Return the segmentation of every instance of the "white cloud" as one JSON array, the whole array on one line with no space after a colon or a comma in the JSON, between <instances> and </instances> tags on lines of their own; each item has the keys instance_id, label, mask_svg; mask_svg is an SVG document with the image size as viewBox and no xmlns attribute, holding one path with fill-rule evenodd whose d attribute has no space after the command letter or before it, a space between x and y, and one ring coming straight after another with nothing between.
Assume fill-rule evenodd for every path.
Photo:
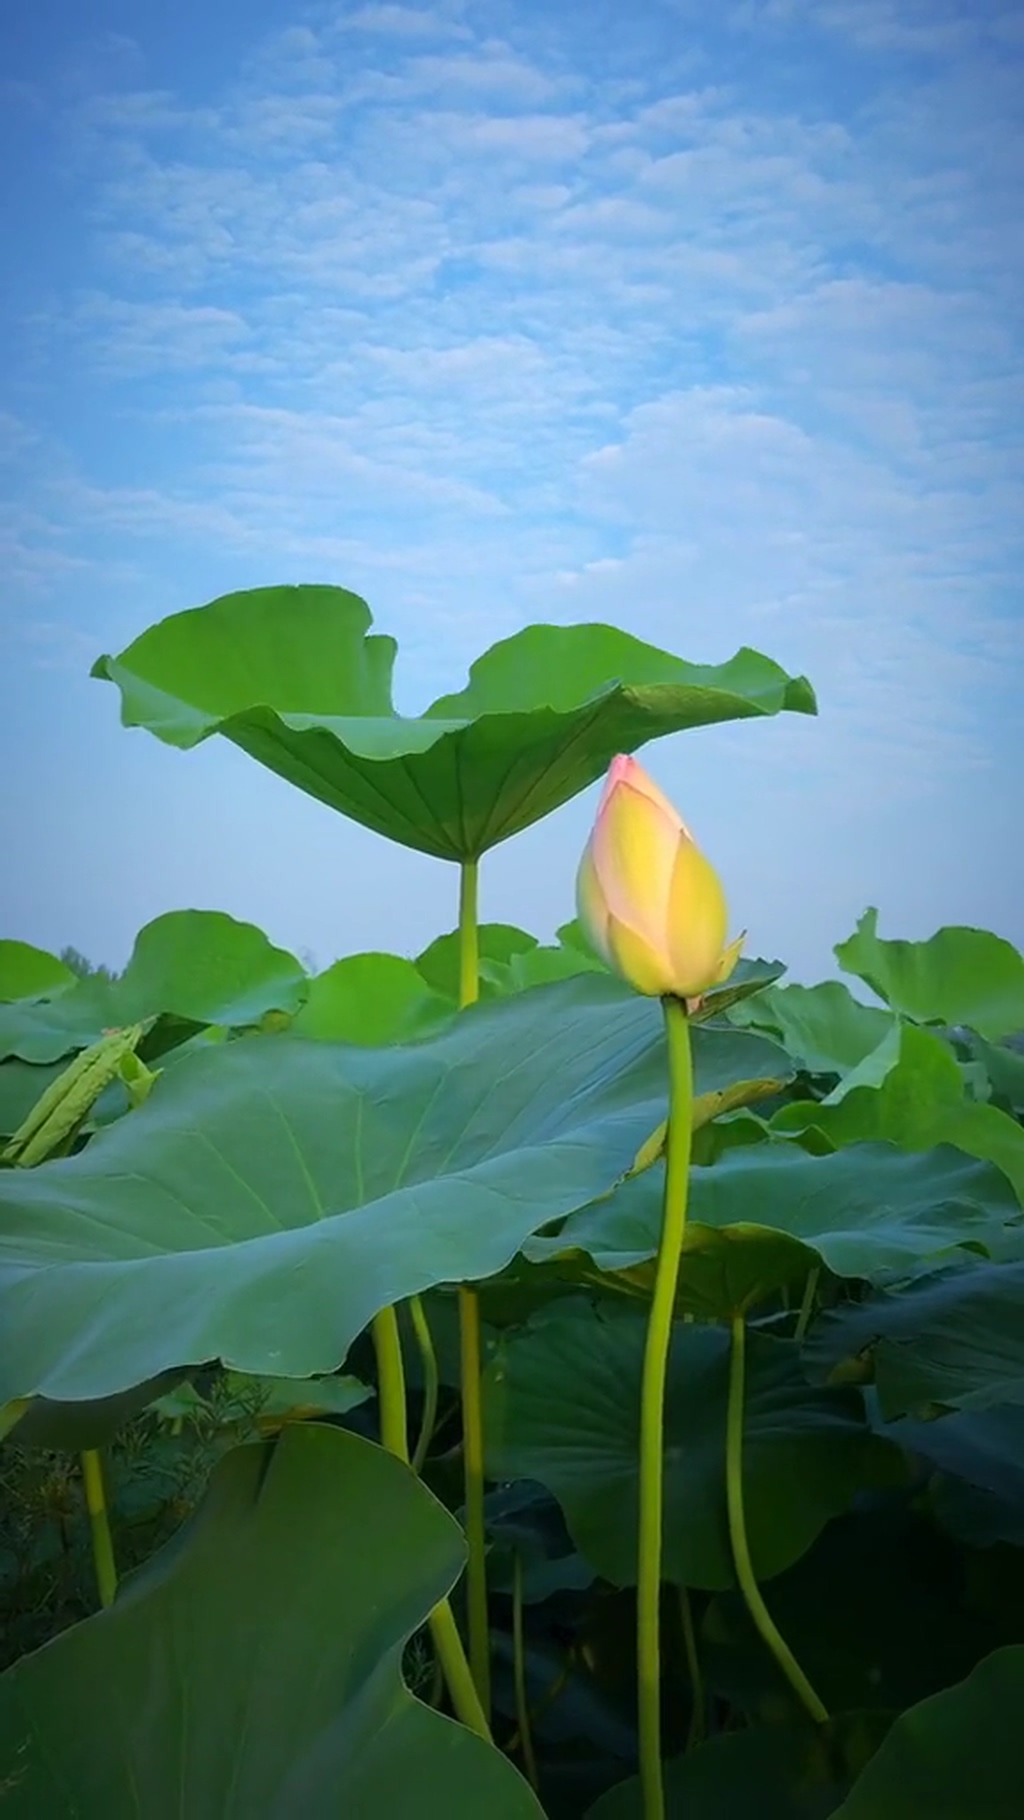
<instances>
[{"instance_id":1,"label":"white cloud","mask_svg":"<svg viewBox=\"0 0 1024 1820\"><path fill-rule=\"evenodd\" d=\"M729 16L734 27L747 30L798 29L833 33L865 52L904 52L940 56L956 54L975 42L985 23L951 0L740 0Z\"/></svg>"},{"instance_id":2,"label":"white cloud","mask_svg":"<svg viewBox=\"0 0 1024 1820\"><path fill-rule=\"evenodd\" d=\"M409 57L396 74L370 70L355 79L348 93L353 100L381 99L401 102L413 98L449 106L455 97L464 97L475 106L499 104L530 107L548 101L573 83L557 80L527 60L510 53L506 46L494 43L475 52Z\"/></svg>"},{"instance_id":3,"label":"white cloud","mask_svg":"<svg viewBox=\"0 0 1024 1820\"><path fill-rule=\"evenodd\" d=\"M970 828L980 828L1021 646L1012 611L1021 563L1019 302L1024 246L1017 193L1023 162L1011 17L922 0L771 0L732 9L731 33L712 34L690 4L685 47L669 58L642 8L617 34L575 36L557 11L508 17L499 40L491 7L340 6L257 42L228 81L172 87L133 51L103 53L65 142L91 235L77 290L39 296L32 320L35 399L49 383L58 424L62 373L104 425L102 450L70 410L64 446L20 407L0 434L20 483L4 524L39 649L62 587L129 636L163 607L265 579L333 578L368 594L382 624L402 638L405 705L452 686L476 651L530 619L609 619L692 657L715 661L745 641L814 676L826 711L821 723L718 730L707 746L739 793L757 739L759 775L823 828L839 800L861 840L877 798L925 865L934 780L976 776Z\"/></svg>"},{"instance_id":4,"label":"white cloud","mask_svg":"<svg viewBox=\"0 0 1024 1820\"><path fill-rule=\"evenodd\" d=\"M468 27L461 23L451 14L440 10L416 8L397 4L369 4L349 11L344 5L340 7L334 24L336 30L366 33L378 36L412 40L450 36L466 39L472 35Z\"/></svg>"},{"instance_id":5,"label":"white cloud","mask_svg":"<svg viewBox=\"0 0 1024 1820\"><path fill-rule=\"evenodd\" d=\"M244 351L251 338L248 325L238 312L210 305L189 305L170 302L132 301L93 293L82 298L75 315L75 326L99 369L126 375L179 372L232 366L248 359Z\"/></svg>"}]
</instances>

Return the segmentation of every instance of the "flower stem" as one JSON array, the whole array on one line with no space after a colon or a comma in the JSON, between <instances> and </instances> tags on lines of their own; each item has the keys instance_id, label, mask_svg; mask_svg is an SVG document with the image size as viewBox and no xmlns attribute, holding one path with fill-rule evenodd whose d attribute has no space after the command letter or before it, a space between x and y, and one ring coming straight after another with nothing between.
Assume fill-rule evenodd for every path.
<instances>
[{"instance_id":1,"label":"flower stem","mask_svg":"<svg viewBox=\"0 0 1024 1820\"><path fill-rule=\"evenodd\" d=\"M438 1363L430 1326L421 1297L416 1295L409 1299L409 1314L421 1357L424 1383L424 1401L419 1432L412 1460L413 1469L418 1475L422 1472L433 1436L437 1413L439 1385Z\"/></svg>"},{"instance_id":2,"label":"flower stem","mask_svg":"<svg viewBox=\"0 0 1024 1820\"><path fill-rule=\"evenodd\" d=\"M101 1456L99 1450L91 1449L82 1451L81 1464L86 1502L90 1522L96 1578L101 1606L108 1609L113 1603L116 1595L118 1580L107 1508Z\"/></svg>"},{"instance_id":3,"label":"flower stem","mask_svg":"<svg viewBox=\"0 0 1024 1820\"><path fill-rule=\"evenodd\" d=\"M808 1273L793 1337L799 1342L803 1342L813 1314L820 1278L820 1266L813 1266Z\"/></svg>"},{"instance_id":4,"label":"flower stem","mask_svg":"<svg viewBox=\"0 0 1024 1820\"><path fill-rule=\"evenodd\" d=\"M515 1705L519 1742L526 1774L532 1788L538 1790L538 1775L532 1737L526 1678L523 1619L523 1568L521 1555L517 1549L514 1557L513 1578L513 1650Z\"/></svg>"},{"instance_id":5,"label":"flower stem","mask_svg":"<svg viewBox=\"0 0 1024 1820\"><path fill-rule=\"evenodd\" d=\"M828 1712L810 1684L770 1616L757 1584L752 1565L745 1522L742 1457L744 1416L746 1327L744 1317L736 1314L732 1321L726 1440L726 1483L729 1529L737 1578L751 1618L782 1672L814 1722L821 1725L828 1721Z\"/></svg>"},{"instance_id":6,"label":"flower stem","mask_svg":"<svg viewBox=\"0 0 1024 1820\"><path fill-rule=\"evenodd\" d=\"M385 1308L373 1320L372 1331L377 1362L381 1441L383 1446L409 1464L404 1370L397 1319L393 1308ZM454 1709L462 1723L490 1742L489 1724L479 1701L448 1599L434 1608L429 1621L434 1648L442 1666Z\"/></svg>"},{"instance_id":7,"label":"flower stem","mask_svg":"<svg viewBox=\"0 0 1024 1820\"><path fill-rule=\"evenodd\" d=\"M691 1688L691 1716L687 1741L687 1751L693 1748L703 1740L706 1721L706 1698L693 1621L692 1605L687 1587L679 1587L680 1612L684 1645Z\"/></svg>"},{"instance_id":8,"label":"flower stem","mask_svg":"<svg viewBox=\"0 0 1024 1820\"><path fill-rule=\"evenodd\" d=\"M468 1546L467 1593L469 1656L475 1684L485 1715L490 1713L490 1646L486 1573L486 1537L484 1499L484 1448L481 1391L482 1364L479 1297L471 1285L459 1287L460 1365L463 1430L465 1526ZM461 865L459 903L459 1007L475 1003L479 994L478 861L466 860Z\"/></svg>"},{"instance_id":9,"label":"flower stem","mask_svg":"<svg viewBox=\"0 0 1024 1820\"><path fill-rule=\"evenodd\" d=\"M474 1679L485 1713L490 1711L490 1647L486 1577L482 1400L481 1395L482 1362L479 1297L471 1286L459 1286L460 1337L460 1372L462 1393L465 1518L468 1549L467 1574L469 1653Z\"/></svg>"},{"instance_id":10,"label":"flower stem","mask_svg":"<svg viewBox=\"0 0 1024 1820\"><path fill-rule=\"evenodd\" d=\"M405 1374L396 1314L394 1307L385 1307L373 1318L372 1331L377 1367L380 1437L381 1445L404 1461L409 1462L407 1423Z\"/></svg>"},{"instance_id":11,"label":"flower stem","mask_svg":"<svg viewBox=\"0 0 1024 1820\"><path fill-rule=\"evenodd\" d=\"M444 1674L455 1711L461 1722L488 1742L492 1742L489 1722L480 1701L450 1604L447 1598L435 1608L430 1617L431 1634Z\"/></svg>"},{"instance_id":12,"label":"flower stem","mask_svg":"<svg viewBox=\"0 0 1024 1820\"><path fill-rule=\"evenodd\" d=\"M652 1301L648 1321L641 1391L639 1470L639 1547L637 1597L637 1650L640 1768L644 1820L664 1820L665 1809L661 1756L660 1608L664 1466L663 1443L665 1391L676 1293L685 1228L691 1141L692 1103L692 1066L686 1009L680 1000L668 997L663 1000L669 1056L669 1116L666 1149L667 1162L663 1214Z\"/></svg>"}]
</instances>

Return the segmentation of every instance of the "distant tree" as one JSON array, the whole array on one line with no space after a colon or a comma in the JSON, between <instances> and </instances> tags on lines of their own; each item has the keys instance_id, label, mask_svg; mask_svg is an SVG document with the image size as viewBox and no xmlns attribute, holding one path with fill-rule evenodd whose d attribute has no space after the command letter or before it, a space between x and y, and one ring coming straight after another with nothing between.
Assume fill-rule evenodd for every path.
<instances>
[{"instance_id":1,"label":"distant tree","mask_svg":"<svg viewBox=\"0 0 1024 1820\"><path fill-rule=\"evenodd\" d=\"M116 973L103 964L94 964L73 946L67 946L60 951L59 959L81 979L92 977L111 982L118 977Z\"/></svg>"}]
</instances>

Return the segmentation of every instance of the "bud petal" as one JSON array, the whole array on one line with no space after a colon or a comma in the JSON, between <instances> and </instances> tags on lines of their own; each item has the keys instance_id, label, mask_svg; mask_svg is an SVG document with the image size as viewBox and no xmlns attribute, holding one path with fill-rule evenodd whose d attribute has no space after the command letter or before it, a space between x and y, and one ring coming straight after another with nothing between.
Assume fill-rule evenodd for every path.
<instances>
[{"instance_id":1,"label":"bud petal","mask_svg":"<svg viewBox=\"0 0 1024 1820\"><path fill-rule=\"evenodd\" d=\"M675 807L641 766L631 756L621 755L612 761L599 808L599 814L612 790L619 784L626 784L644 796L662 811L666 818L678 832L683 830L684 825Z\"/></svg>"},{"instance_id":2,"label":"bud petal","mask_svg":"<svg viewBox=\"0 0 1024 1820\"><path fill-rule=\"evenodd\" d=\"M638 992L652 996L663 996L674 991L665 959L649 946L643 937L612 917L609 924L610 965Z\"/></svg>"},{"instance_id":3,"label":"bud petal","mask_svg":"<svg viewBox=\"0 0 1024 1820\"><path fill-rule=\"evenodd\" d=\"M592 853L597 876L610 915L656 946L661 943L679 838L676 823L650 797L622 781L611 789L596 821L592 839Z\"/></svg>"},{"instance_id":4,"label":"bud petal","mask_svg":"<svg viewBox=\"0 0 1024 1820\"><path fill-rule=\"evenodd\" d=\"M610 968L615 966L608 938L609 914L594 865L591 840L585 849L577 875L576 888L576 904L579 921L593 949Z\"/></svg>"},{"instance_id":5,"label":"bud petal","mask_svg":"<svg viewBox=\"0 0 1024 1820\"><path fill-rule=\"evenodd\" d=\"M722 885L672 804L631 756L619 755L610 766L591 837L581 861L577 878L577 905L580 921L595 951L636 990L650 996L673 996L693 1003L733 971L744 937L726 947L727 911Z\"/></svg>"},{"instance_id":6,"label":"bud petal","mask_svg":"<svg viewBox=\"0 0 1024 1820\"><path fill-rule=\"evenodd\" d=\"M671 884L666 926L666 944L669 953L674 992L681 997L697 996L716 980L727 931L727 911L722 886L713 868L688 836L680 840Z\"/></svg>"},{"instance_id":7,"label":"bud petal","mask_svg":"<svg viewBox=\"0 0 1024 1820\"><path fill-rule=\"evenodd\" d=\"M746 930L725 949L713 984L721 984L730 977L740 957L746 937Z\"/></svg>"}]
</instances>

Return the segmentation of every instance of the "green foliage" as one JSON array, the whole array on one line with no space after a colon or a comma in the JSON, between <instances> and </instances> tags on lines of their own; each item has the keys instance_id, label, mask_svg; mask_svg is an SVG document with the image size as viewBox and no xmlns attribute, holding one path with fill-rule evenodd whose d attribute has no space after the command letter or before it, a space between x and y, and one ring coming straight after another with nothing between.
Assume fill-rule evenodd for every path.
<instances>
[{"instance_id":1,"label":"green foliage","mask_svg":"<svg viewBox=\"0 0 1024 1820\"><path fill-rule=\"evenodd\" d=\"M858 976L897 1013L924 1022L968 1025L982 1037L998 1038L1024 1029L1024 959L1008 942L988 932L962 927L944 927L925 942L886 941L876 936L877 911L871 907L862 915L853 936L833 950L844 970Z\"/></svg>"},{"instance_id":2,"label":"green foliage","mask_svg":"<svg viewBox=\"0 0 1024 1820\"><path fill-rule=\"evenodd\" d=\"M398 717L390 700L395 641L369 632L371 616L364 600L341 588L300 586L253 589L171 617L146 631L117 658L101 657L92 672L117 684L125 725L143 726L167 743L187 748L219 732L283 777L333 809L406 846L450 860L472 859L542 818L599 777L614 755L672 731L783 711L817 712L811 686L747 647L722 666L692 665L607 626L531 626L493 647L472 666L467 689L437 700L420 718Z\"/></svg>"},{"instance_id":3,"label":"green foliage","mask_svg":"<svg viewBox=\"0 0 1024 1820\"><path fill-rule=\"evenodd\" d=\"M936 1820L1014 1819L1024 1801L1024 1758L1016 1730L1024 1694L1024 1647L1005 1648L984 1659L966 1680L901 1715L853 1790L836 1812L836 1820L916 1820L927 1813Z\"/></svg>"},{"instance_id":4,"label":"green foliage","mask_svg":"<svg viewBox=\"0 0 1024 1820\"><path fill-rule=\"evenodd\" d=\"M935 1405L956 1408L988 1408L1001 1403L1024 1403L1024 1260L995 1265L976 1265L942 1273L832 1310L821 1322L808 1345L808 1359L816 1374L841 1372L846 1360L869 1360L884 1413L890 1419Z\"/></svg>"},{"instance_id":5,"label":"green foliage","mask_svg":"<svg viewBox=\"0 0 1024 1820\"><path fill-rule=\"evenodd\" d=\"M369 1047L411 1040L432 1031L453 1020L456 995L444 996L431 990L413 961L383 953L368 953L343 958L312 979L305 1003L290 1024L297 1034L325 1041L354 1043Z\"/></svg>"},{"instance_id":6,"label":"green foliage","mask_svg":"<svg viewBox=\"0 0 1024 1820\"><path fill-rule=\"evenodd\" d=\"M527 1820L541 1811L526 1785L496 1751L414 1698L400 1677L404 1645L459 1574L464 1546L456 1523L400 1462L366 1441L316 1425L290 1428L275 1447L237 1447L217 1467L202 1505L185 1529L135 1576L112 1608L65 1632L49 1649L22 1659L0 1682L0 1752L8 1768L5 1803L12 1817L71 1811L99 1816L142 1811L158 1820L185 1812L201 1820L278 1813L419 1815L424 1787L443 1786L445 1811L462 1819Z\"/></svg>"},{"instance_id":7,"label":"green foliage","mask_svg":"<svg viewBox=\"0 0 1024 1820\"><path fill-rule=\"evenodd\" d=\"M599 978L581 977L468 1012L432 1042L386 1051L309 1042L288 1034L200 1050L175 1064L139 1110L99 1133L78 1156L0 1175L0 1215L7 1238L0 1260L0 1402L26 1394L89 1398L109 1395L173 1366L220 1358L249 1371L297 1376L333 1370L378 1310L440 1282L489 1276L507 1264L529 1233L611 1188L663 1113L663 1043L656 1007Z\"/></svg>"},{"instance_id":8,"label":"green foliage","mask_svg":"<svg viewBox=\"0 0 1024 1820\"><path fill-rule=\"evenodd\" d=\"M76 973L63 957L59 958L22 941L4 940L0 942L0 1003L66 990L75 983Z\"/></svg>"},{"instance_id":9,"label":"green foliage","mask_svg":"<svg viewBox=\"0 0 1024 1820\"><path fill-rule=\"evenodd\" d=\"M887 1714L848 1714L819 1733L795 1722L722 1734L669 1764L666 1775L666 1820L736 1820L755 1799L757 1820L818 1820L832 1812L876 1747L888 1724ZM591 1820L644 1820L639 1781L632 1780L613 1789L590 1810Z\"/></svg>"},{"instance_id":10,"label":"green foliage","mask_svg":"<svg viewBox=\"0 0 1024 1820\"><path fill-rule=\"evenodd\" d=\"M907 1279L946 1260L957 1248L994 1246L1018 1225L1020 1207L998 1171L947 1146L909 1156L890 1144L858 1144L820 1157L809 1154L798 1145L761 1143L727 1150L713 1167L694 1172L679 1292L679 1310L718 1320L763 1307L784 1288L802 1287L809 1270L822 1263L836 1276L882 1283L895 1275ZM522 1250L529 1261L540 1262L574 1251L585 1251L603 1272L632 1271L655 1255L660 1219L663 1171L660 1166L623 1184L609 1197L570 1216L556 1238L527 1241Z\"/></svg>"},{"instance_id":11,"label":"green foliage","mask_svg":"<svg viewBox=\"0 0 1024 1820\"><path fill-rule=\"evenodd\" d=\"M492 1477L537 1479L557 1496L576 1547L596 1573L618 1585L631 1585L636 1573L637 1443L645 1319L631 1310L601 1311L571 1300L548 1311L503 1341L486 1374L488 1463ZM902 1479L898 1454L869 1430L857 1392L808 1389L795 1341L753 1334L749 1352L745 1451L752 1554L759 1578L776 1575L806 1550L829 1518L843 1511L860 1488ZM729 1334L719 1326L677 1324L673 1337L666 1416L665 1577L680 1585L713 1589L733 1584L733 1571L726 1520L723 1442L728 1375Z\"/></svg>"},{"instance_id":12,"label":"green foliage","mask_svg":"<svg viewBox=\"0 0 1024 1820\"><path fill-rule=\"evenodd\" d=\"M467 928L440 935L415 956L347 954L319 972L231 917L185 909L148 924L120 978L78 956L0 941L0 1178L0 1792L13 1816L430 1814L638 1817L637 1539L640 1382L664 1200L667 1095L661 1009L612 978L571 921L549 943L501 921L478 929L480 1004L463 1010ZM947 927L925 942L881 941L869 910L836 956L882 1003L863 1005L843 984L783 985L781 963L748 957L689 1014L695 1085L689 1214L669 1345L660 1681L667 1815L785 1820L999 1820L1024 1808L1015 1726L1024 1672L1024 960L993 934ZM815 707L809 686L751 650L718 665L693 665L607 627L528 627L477 660L466 688L408 719L392 709L393 641L371 633L369 609L342 588L259 588L168 619L95 668L120 689L123 720L183 749L219 732L302 790L407 847L463 863L531 824L596 780L612 757L674 730ZM476 1444L459 1329L474 1284L483 1318L486 1562L494 1744L477 1735L458 1667L465 1470ZM395 1456L425 1418L421 1481Z\"/></svg>"},{"instance_id":13,"label":"green foliage","mask_svg":"<svg viewBox=\"0 0 1024 1820\"><path fill-rule=\"evenodd\" d=\"M307 978L299 963L284 951L273 947L261 930L218 912L180 911L160 916L140 931L127 967L118 979L105 979L94 973L56 994L27 993L0 1009L0 1056L15 1056L34 1063L47 1063L98 1040L103 1031L164 1015L191 1025L253 1025L268 1011L294 1012L306 994ZM0 967L4 949L18 944L0 943Z\"/></svg>"},{"instance_id":14,"label":"green foliage","mask_svg":"<svg viewBox=\"0 0 1024 1820\"><path fill-rule=\"evenodd\" d=\"M288 1395L265 1382L218 1370L205 1372L194 1384L171 1372L106 1401L58 1403L32 1399L0 1451L0 1666L5 1666L97 1608L89 1530L76 1455L86 1448L107 1447L106 1467L116 1558L123 1572L146 1561L172 1535L200 1500L212 1467L229 1447L281 1425L274 1404L296 1410L297 1396L317 1398L316 1386L292 1386ZM372 1393L353 1379L327 1379L330 1402L352 1409Z\"/></svg>"},{"instance_id":15,"label":"green foliage","mask_svg":"<svg viewBox=\"0 0 1024 1820\"><path fill-rule=\"evenodd\" d=\"M841 982L828 981L809 988L795 984L771 986L730 1013L732 1021L772 1033L785 1046L799 1068L811 1074L847 1074L876 1049L893 1025L892 1014L857 1002Z\"/></svg>"},{"instance_id":16,"label":"green foliage","mask_svg":"<svg viewBox=\"0 0 1024 1820\"><path fill-rule=\"evenodd\" d=\"M967 1096L964 1076L950 1047L926 1029L910 1025L898 1033L897 1044L877 1085L847 1085L841 1097L832 1095L822 1102L797 1102L780 1109L771 1120L773 1130L789 1135L812 1128L834 1146L870 1139L886 1139L909 1150L928 1151L945 1142L956 1145L962 1152L996 1163L1013 1186L1019 1201L1024 1206L1024 1131L1014 1116L991 1104L980 1104Z\"/></svg>"}]
</instances>

